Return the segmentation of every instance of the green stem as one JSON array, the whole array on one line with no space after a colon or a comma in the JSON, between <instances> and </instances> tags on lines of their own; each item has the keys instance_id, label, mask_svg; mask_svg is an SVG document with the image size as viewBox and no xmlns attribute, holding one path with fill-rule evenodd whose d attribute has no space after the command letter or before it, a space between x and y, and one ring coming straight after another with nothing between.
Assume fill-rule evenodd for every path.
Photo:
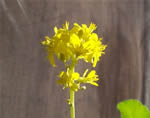
<instances>
[{"instance_id":1,"label":"green stem","mask_svg":"<svg viewBox=\"0 0 150 118\"><path fill-rule=\"evenodd\" d=\"M75 118L75 93L70 87L70 104L71 102L70 109L70 114L71 118ZM75 56L76 55L72 56L72 63L71 68L72 74L75 70L76 61L77 61Z\"/></svg>"},{"instance_id":2,"label":"green stem","mask_svg":"<svg viewBox=\"0 0 150 118\"><path fill-rule=\"evenodd\" d=\"M74 98L74 92L71 88L70 91L70 100L71 104L70 109L70 114L71 118L75 118L75 105L74 101L75 103Z\"/></svg>"}]
</instances>

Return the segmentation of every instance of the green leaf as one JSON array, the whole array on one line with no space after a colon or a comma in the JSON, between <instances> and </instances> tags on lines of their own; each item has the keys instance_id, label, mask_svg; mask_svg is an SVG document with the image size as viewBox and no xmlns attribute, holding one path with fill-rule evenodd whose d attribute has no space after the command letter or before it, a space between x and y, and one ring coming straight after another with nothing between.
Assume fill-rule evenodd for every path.
<instances>
[{"instance_id":1,"label":"green leaf","mask_svg":"<svg viewBox=\"0 0 150 118\"><path fill-rule=\"evenodd\" d=\"M126 100L122 102L121 102L117 105L117 109L119 110L121 114L121 118L150 118L150 112L147 107L138 101L136 100L128 99L130 100Z\"/></svg>"}]
</instances>

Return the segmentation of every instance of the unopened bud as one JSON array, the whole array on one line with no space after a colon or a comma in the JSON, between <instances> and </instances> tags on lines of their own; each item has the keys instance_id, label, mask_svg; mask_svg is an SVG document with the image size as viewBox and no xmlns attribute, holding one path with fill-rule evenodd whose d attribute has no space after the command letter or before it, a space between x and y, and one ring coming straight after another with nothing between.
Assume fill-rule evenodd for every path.
<instances>
[{"instance_id":1,"label":"unopened bud","mask_svg":"<svg viewBox=\"0 0 150 118\"><path fill-rule=\"evenodd\" d=\"M82 90L86 90L86 86L82 86L81 89Z\"/></svg>"}]
</instances>

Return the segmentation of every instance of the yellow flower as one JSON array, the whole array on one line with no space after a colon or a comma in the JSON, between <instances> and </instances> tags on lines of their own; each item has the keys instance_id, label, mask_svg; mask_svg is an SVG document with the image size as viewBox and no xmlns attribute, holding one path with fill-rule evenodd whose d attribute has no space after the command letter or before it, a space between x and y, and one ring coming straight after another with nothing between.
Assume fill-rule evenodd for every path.
<instances>
[{"instance_id":1,"label":"yellow flower","mask_svg":"<svg viewBox=\"0 0 150 118\"><path fill-rule=\"evenodd\" d=\"M82 77L80 77L80 74L76 72L72 72L68 69L67 68L67 72L62 71L59 75L59 78L61 79L57 80L57 82L58 84L63 85L63 88L69 88L69 86L72 90L77 91L79 90L77 89L82 89L82 87L80 87L80 85L81 83L90 84L97 86L99 85L95 82L99 80L98 77L98 75L96 75L96 71L94 70L92 70L86 77L86 75L88 71L88 69L85 71Z\"/></svg>"},{"instance_id":2,"label":"yellow flower","mask_svg":"<svg viewBox=\"0 0 150 118\"><path fill-rule=\"evenodd\" d=\"M69 86L72 90L77 91L79 88L79 84L75 83L75 81L79 79L80 76L79 73L75 72L73 73L69 71L71 70L67 69L67 72L62 71L59 75L59 78L61 79L57 80L57 83L64 86L63 88L69 88Z\"/></svg>"},{"instance_id":3,"label":"yellow flower","mask_svg":"<svg viewBox=\"0 0 150 118\"><path fill-rule=\"evenodd\" d=\"M77 55L76 56L78 60L81 59L85 60L87 62L93 63L93 67L95 67L101 56L103 54L106 47L106 45L103 45L101 41L102 39L103 38L98 38L98 34L92 32L96 29L96 25L92 23L91 23L89 27L88 28L86 24L82 24L81 26L75 22L73 28L69 30L69 22L65 22L67 23L63 25L63 28L60 28L54 27L54 30L55 34L51 38L47 36L45 39L41 44L46 47L46 48L50 62L53 66L55 66L54 55L56 55L58 59L59 59L66 63L67 62L70 60L73 55Z\"/></svg>"},{"instance_id":4,"label":"yellow flower","mask_svg":"<svg viewBox=\"0 0 150 118\"><path fill-rule=\"evenodd\" d=\"M86 73L87 75L88 69L84 72L83 77L79 77L81 78L77 80L77 83L81 83L79 84L83 83L87 83L97 86L99 85L95 82L99 80L98 77L98 75L96 75L96 71L94 70L92 70L85 78Z\"/></svg>"},{"instance_id":5,"label":"yellow flower","mask_svg":"<svg viewBox=\"0 0 150 118\"><path fill-rule=\"evenodd\" d=\"M75 91L78 91L78 89L85 89L85 85L80 87L80 84L85 83L91 84L97 86L99 85L95 82L98 81L98 75L96 75L96 70L92 70L86 77L86 75L88 71L87 69L81 77L80 74L74 71L75 66L78 60L83 59L85 62L94 64L93 65L94 68L104 52L106 45L102 44L102 38L99 38L97 34L93 32L96 28L96 24L91 23L89 27L85 24L80 25L74 22L74 26L70 29L69 28L69 22L66 22L63 26L62 28L57 28L55 25L54 29L54 33L56 33L51 37L46 36L44 41L40 42L45 48L47 52L50 63L52 66L56 67L54 56L55 56L60 60L64 62L67 69L67 72L63 71L59 74L59 78L60 78L57 82L58 84L63 85L63 88L70 88ZM69 63L72 62L71 64Z\"/></svg>"}]
</instances>

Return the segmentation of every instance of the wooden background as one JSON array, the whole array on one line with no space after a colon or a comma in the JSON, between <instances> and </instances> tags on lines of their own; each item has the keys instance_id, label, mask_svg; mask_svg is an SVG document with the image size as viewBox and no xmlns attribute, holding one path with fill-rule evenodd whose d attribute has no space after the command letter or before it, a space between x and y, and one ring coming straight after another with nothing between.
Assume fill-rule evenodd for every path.
<instances>
[{"instance_id":1,"label":"wooden background","mask_svg":"<svg viewBox=\"0 0 150 118\"><path fill-rule=\"evenodd\" d=\"M45 35L52 35L54 26L61 26L67 19L71 24L75 22L88 24L93 21L98 26L97 33L104 37L104 43L108 45L106 53L96 67L97 72L100 77L100 86L97 88L92 86L88 86L87 90L76 93L76 118L120 118L119 113L116 108L117 102L127 99L139 99L150 107L150 96L149 92L150 86L150 76L149 72L150 68L150 51L149 47L150 43L149 41L150 35L150 15L148 14L150 11L150 0L70 0L0 0L0 118L69 118L69 110L65 100L68 98L68 91L61 90L61 87L56 84L57 77L56 76L60 70L64 69L63 64L58 61L57 64L57 68L53 68L45 58L46 54L40 44L40 41L43 40ZM77 66L77 71L83 72L86 67L92 68L91 66L81 62Z\"/></svg>"}]
</instances>

